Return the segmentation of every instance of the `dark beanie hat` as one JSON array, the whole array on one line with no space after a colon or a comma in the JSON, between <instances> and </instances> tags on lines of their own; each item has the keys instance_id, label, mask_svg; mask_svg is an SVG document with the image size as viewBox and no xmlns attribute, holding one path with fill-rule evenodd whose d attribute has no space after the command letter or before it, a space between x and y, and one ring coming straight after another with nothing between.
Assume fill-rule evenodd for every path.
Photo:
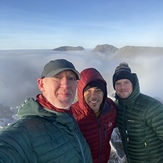
<instances>
[{"instance_id":1,"label":"dark beanie hat","mask_svg":"<svg viewBox=\"0 0 163 163\"><path fill-rule=\"evenodd\" d=\"M95 80L97 81L93 81L89 83L88 84L84 89L84 92L93 87L97 87L97 88L101 89L105 96L106 93L105 86L103 82L99 80Z\"/></svg>"},{"instance_id":2,"label":"dark beanie hat","mask_svg":"<svg viewBox=\"0 0 163 163\"><path fill-rule=\"evenodd\" d=\"M127 63L123 62L119 64L120 65L116 67L115 72L113 76L113 86L115 90L115 85L116 81L120 80L121 79L127 79L131 81L132 85L134 85L134 81L133 76L131 72L131 70Z\"/></svg>"}]
</instances>

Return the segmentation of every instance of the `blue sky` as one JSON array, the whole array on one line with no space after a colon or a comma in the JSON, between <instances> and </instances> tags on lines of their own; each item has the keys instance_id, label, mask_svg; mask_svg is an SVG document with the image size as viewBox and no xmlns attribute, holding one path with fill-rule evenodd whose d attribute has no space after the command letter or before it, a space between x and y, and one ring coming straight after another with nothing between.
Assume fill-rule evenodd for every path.
<instances>
[{"instance_id":1,"label":"blue sky","mask_svg":"<svg viewBox=\"0 0 163 163\"><path fill-rule=\"evenodd\" d=\"M163 0L0 0L0 50L13 49L52 49L61 46L82 46L85 48L93 48L99 44L110 44L120 48L127 45L136 46L163 46Z\"/></svg>"}]
</instances>

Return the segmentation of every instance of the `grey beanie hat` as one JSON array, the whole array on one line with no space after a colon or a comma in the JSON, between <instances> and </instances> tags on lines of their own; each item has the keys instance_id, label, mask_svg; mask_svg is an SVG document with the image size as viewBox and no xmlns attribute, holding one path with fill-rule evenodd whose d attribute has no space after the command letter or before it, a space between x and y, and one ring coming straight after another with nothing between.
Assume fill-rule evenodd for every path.
<instances>
[{"instance_id":1,"label":"grey beanie hat","mask_svg":"<svg viewBox=\"0 0 163 163\"><path fill-rule=\"evenodd\" d=\"M78 71L77 71L72 63L64 59L56 59L58 60L53 60L48 63L45 65L42 73L41 78L47 77L51 77L61 72L62 71L66 70L70 70L73 71L76 75L78 81L80 79L80 75Z\"/></svg>"}]
</instances>

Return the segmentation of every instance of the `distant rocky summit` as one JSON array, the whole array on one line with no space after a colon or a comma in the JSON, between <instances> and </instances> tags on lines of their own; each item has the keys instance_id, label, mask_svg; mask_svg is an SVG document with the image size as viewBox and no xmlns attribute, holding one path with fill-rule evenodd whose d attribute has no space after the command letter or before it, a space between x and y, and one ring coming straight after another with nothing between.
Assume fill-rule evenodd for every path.
<instances>
[{"instance_id":1,"label":"distant rocky summit","mask_svg":"<svg viewBox=\"0 0 163 163\"><path fill-rule=\"evenodd\" d=\"M98 52L106 54L110 54L108 55L112 54L115 54L118 50L118 48L112 45L106 44L102 45L97 45L93 50L93 52Z\"/></svg>"},{"instance_id":2,"label":"distant rocky summit","mask_svg":"<svg viewBox=\"0 0 163 163\"><path fill-rule=\"evenodd\" d=\"M71 46L63 46L53 49L55 51L74 51L85 50L83 47L79 46L75 47Z\"/></svg>"},{"instance_id":3,"label":"distant rocky summit","mask_svg":"<svg viewBox=\"0 0 163 163\"><path fill-rule=\"evenodd\" d=\"M118 57L130 57L145 56L154 56L163 55L163 47L154 47L138 46L125 46L121 48L116 52L115 56Z\"/></svg>"},{"instance_id":4,"label":"distant rocky summit","mask_svg":"<svg viewBox=\"0 0 163 163\"><path fill-rule=\"evenodd\" d=\"M101 45L97 45L92 51L92 52L105 54L106 55L114 55L114 57L123 58L128 58L132 57L145 56L145 57L150 56L154 56L163 55L163 47L158 47L140 46L125 46L121 48L118 48L112 45L107 44L103 44ZM83 51L85 50L84 47L80 46L75 47L73 46L62 46L51 50L56 51Z\"/></svg>"}]
</instances>

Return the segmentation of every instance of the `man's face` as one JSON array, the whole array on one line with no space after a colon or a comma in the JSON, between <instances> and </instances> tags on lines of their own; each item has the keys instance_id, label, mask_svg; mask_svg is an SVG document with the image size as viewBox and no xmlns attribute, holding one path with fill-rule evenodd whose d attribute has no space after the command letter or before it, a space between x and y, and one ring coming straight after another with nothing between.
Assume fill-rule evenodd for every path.
<instances>
[{"instance_id":1,"label":"man's face","mask_svg":"<svg viewBox=\"0 0 163 163\"><path fill-rule=\"evenodd\" d=\"M131 94L133 90L133 87L131 82L129 81L131 80L126 79L122 79L117 81L116 81L115 85L115 89L116 93L120 98L124 99L128 98Z\"/></svg>"},{"instance_id":2,"label":"man's face","mask_svg":"<svg viewBox=\"0 0 163 163\"><path fill-rule=\"evenodd\" d=\"M38 86L42 93L45 98L54 106L61 109L69 109L70 105L73 103L75 96L77 84L77 79L75 73L72 71L63 71L59 73L52 77L42 78L44 79L38 79Z\"/></svg>"},{"instance_id":3,"label":"man's face","mask_svg":"<svg viewBox=\"0 0 163 163\"><path fill-rule=\"evenodd\" d=\"M93 111L95 113L97 113L99 111L101 103L102 103L103 99L103 97L104 95L102 90L96 87L93 87L89 89L84 92L84 97L85 101L88 105Z\"/></svg>"}]
</instances>

